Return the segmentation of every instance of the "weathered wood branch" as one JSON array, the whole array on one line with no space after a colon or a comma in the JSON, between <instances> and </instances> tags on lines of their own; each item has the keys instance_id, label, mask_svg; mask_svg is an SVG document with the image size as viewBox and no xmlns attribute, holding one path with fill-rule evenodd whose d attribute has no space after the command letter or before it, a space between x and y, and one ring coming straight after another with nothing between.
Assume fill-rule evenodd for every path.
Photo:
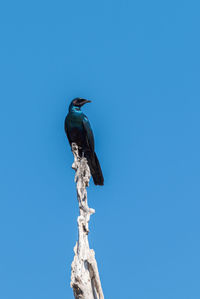
<instances>
[{"instance_id":1,"label":"weathered wood branch","mask_svg":"<svg viewBox=\"0 0 200 299\"><path fill-rule=\"evenodd\" d=\"M74 162L72 167L76 172L75 179L77 191L77 197L79 205L79 212L80 214L77 219L78 225L78 240L74 248L75 255L71 267L71 286L73 289L75 299L104 299L104 297L100 279L94 250L90 249L88 239L89 228L89 224L90 216L95 213L94 209L89 208L87 200L87 193L86 189L89 185L89 181L91 176L89 167L88 166L86 158L80 156L79 158L78 147L74 142L72 145L72 150L74 157Z\"/></svg>"}]
</instances>

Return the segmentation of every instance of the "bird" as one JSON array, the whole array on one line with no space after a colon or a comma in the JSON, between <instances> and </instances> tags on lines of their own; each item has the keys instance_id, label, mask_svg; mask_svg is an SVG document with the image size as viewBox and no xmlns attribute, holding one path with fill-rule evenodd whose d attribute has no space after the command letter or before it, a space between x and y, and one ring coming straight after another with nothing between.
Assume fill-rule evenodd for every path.
<instances>
[{"instance_id":1,"label":"bird","mask_svg":"<svg viewBox=\"0 0 200 299\"><path fill-rule=\"evenodd\" d=\"M99 161L95 152L94 143L94 137L92 129L89 121L86 115L81 111L81 107L87 103L90 103L91 101L86 99L80 98L74 98L71 102L68 113L65 119L65 131L71 147L72 143L76 143L79 149L79 155L80 157L84 156L87 160L93 180L95 185L104 185L104 179Z\"/></svg>"}]
</instances>

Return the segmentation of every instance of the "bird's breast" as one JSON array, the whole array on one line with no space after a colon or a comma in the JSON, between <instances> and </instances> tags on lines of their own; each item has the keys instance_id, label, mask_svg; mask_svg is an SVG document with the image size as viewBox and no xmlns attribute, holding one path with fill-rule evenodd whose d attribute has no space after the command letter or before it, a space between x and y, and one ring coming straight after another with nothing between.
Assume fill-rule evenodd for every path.
<instances>
[{"instance_id":1,"label":"bird's breast","mask_svg":"<svg viewBox=\"0 0 200 299\"><path fill-rule=\"evenodd\" d=\"M77 144L79 146L83 146L85 142L84 129L81 115L77 115L76 113L71 113L67 116L66 120L66 124L67 130L68 131L71 143L73 142Z\"/></svg>"}]
</instances>

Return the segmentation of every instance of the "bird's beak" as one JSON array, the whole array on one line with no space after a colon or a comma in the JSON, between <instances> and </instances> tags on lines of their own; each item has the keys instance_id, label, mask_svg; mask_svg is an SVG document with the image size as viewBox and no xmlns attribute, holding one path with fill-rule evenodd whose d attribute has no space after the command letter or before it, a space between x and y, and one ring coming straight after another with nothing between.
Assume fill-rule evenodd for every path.
<instances>
[{"instance_id":1,"label":"bird's beak","mask_svg":"<svg viewBox=\"0 0 200 299\"><path fill-rule=\"evenodd\" d=\"M82 99L82 101L81 106L87 103L91 103L91 101L90 100Z\"/></svg>"}]
</instances>

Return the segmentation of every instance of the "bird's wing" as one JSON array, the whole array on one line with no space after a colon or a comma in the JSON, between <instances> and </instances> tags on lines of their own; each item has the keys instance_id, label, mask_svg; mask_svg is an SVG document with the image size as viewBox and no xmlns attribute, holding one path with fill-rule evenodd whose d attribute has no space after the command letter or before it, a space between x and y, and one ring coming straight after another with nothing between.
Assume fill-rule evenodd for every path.
<instances>
[{"instance_id":1,"label":"bird's wing","mask_svg":"<svg viewBox=\"0 0 200 299\"><path fill-rule=\"evenodd\" d=\"M91 151L94 152L94 138L92 130L89 122L86 116L84 115L83 121L83 125L87 140L88 145Z\"/></svg>"}]
</instances>

